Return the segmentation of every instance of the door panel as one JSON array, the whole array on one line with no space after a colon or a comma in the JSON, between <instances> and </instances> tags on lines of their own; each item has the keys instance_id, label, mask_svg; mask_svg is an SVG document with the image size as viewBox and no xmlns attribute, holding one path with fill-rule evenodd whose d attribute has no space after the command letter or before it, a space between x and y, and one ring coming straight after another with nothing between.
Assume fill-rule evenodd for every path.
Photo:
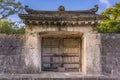
<instances>
[{"instance_id":1,"label":"door panel","mask_svg":"<svg viewBox=\"0 0 120 80\"><path fill-rule=\"evenodd\" d=\"M60 39L56 38L45 38L43 39L42 50L42 70L45 71L62 71L60 70L65 71L79 71L80 67L80 61L81 63L80 58L80 39L75 39L69 38L67 39L63 38L65 39L58 38Z\"/></svg>"}]
</instances>

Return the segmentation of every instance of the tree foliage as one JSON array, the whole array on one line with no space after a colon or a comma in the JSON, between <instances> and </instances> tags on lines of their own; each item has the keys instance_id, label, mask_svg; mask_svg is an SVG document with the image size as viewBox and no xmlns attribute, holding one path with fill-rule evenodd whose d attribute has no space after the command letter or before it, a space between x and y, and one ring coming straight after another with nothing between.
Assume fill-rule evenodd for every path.
<instances>
[{"instance_id":1,"label":"tree foliage","mask_svg":"<svg viewBox=\"0 0 120 80\"><path fill-rule=\"evenodd\" d=\"M25 29L23 25L20 24L22 24L20 20L20 22L13 22L9 21L6 19L7 17L16 13L22 12L24 8L23 7L19 1L13 0L0 0L0 33L11 34L20 34L25 32Z\"/></svg>"},{"instance_id":2,"label":"tree foliage","mask_svg":"<svg viewBox=\"0 0 120 80\"><path fill-rule=\"evenodd\" d=\"M23 8L20 2L18 0L18 2L14 0L0 0L0 19L3 18L5 18L9 16L9 15L13 15L13 14L21 12L23 9Z\"/></svg>"},{"instance_id":3,"label":"tree foliage","mask_svg":"<svg viewBox=\"0 0 120 80\"><path fill-rule=\"evenodd\" d=\"M1 20L0 21L0 33L11 34L21 34L25 33L25 29L24 26L17 27L20 26L15 24L15 23L5 20L7 19L3 19Z\"/></svg>"},{"instance_id":4,"label":"tree foliage","mask_svg":"<svg viewBox=\"0 0 120 80\"><path fill-rule=\"evenodd\" d=\"M106 16L106 18L100 23L98 28L98 32L103 33L120 33L120 2L119 2L115 4L114 7L109 8L107 9L103 12L100 14Z\"/></svg>"}]
</instances>

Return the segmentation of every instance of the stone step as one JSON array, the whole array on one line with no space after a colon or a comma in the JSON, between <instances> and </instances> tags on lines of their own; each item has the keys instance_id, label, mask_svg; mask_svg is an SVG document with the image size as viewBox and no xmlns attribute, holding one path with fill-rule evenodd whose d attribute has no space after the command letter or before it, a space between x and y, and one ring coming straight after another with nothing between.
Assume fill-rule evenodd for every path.
<instances>
[{"instance_id":1,"label":"stone step","mask_svg":"<svg viewBox=\"0 0 120 80\"><path fill-rule=\"evenodd\" d=\"M120 80L120 79L116 78L118 77L108 76L107 76L93 75L95 76L91 75L93 76L90 75L86 75L88 76L84 75L77 74L73 73L75 74L70 73L68 74L60 73L56 73L56 76L55 73L42 73L40 74L0 74L0 80Z\"/></svg>"},{"instance_id":2,"label":"stone step","mask_svg":"<svg viewBox=\"0 0 120 80\"><path fill-rule=\"evenodd\" d=\"M97 78L91 77L77 78L31 78L33 77L29 78L18 78L20 77L16 78L11 78L7 77L9 78L0 78L0 80L120 80L116 78L105 78L101 77Z\"/></svg>"}]
</instances>

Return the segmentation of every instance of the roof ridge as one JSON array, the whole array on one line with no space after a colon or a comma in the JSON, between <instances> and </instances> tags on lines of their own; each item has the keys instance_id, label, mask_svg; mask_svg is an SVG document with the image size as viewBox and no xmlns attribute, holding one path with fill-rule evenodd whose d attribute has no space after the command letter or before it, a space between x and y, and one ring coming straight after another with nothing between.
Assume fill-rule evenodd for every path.
<instances>
[{"instance_id":1,"label":"roof ridge","mask_svg":"<svg viewBox=\"0 0 120 80\"><path fill-rule=\"evenodd\" d=\"M69 11L65 11L65 10L64 6L59 6L58 11L53 11L39 10L34 10L29 8L29 6L25 6L25 11L29 14L38 14L46 12L77 12L81 13L94 14L98 11L99 8L98 5L95 5L94 8L87 10L77 10L73 11L75 10Z\"/></svg>"}]
</instances>

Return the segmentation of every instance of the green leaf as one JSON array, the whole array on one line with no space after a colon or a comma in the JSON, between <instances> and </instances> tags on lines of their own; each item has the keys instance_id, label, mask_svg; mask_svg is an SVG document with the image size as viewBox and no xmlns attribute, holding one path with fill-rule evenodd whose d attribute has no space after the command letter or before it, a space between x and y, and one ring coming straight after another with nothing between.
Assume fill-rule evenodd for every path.
<instances>
[{"instance_id":1,"label":"green leaf","mask_svg":"<svg viewBox=\"0 0 120 80\"><path fill-rule=\"evenodd\" d=\"M107 17L98 25L98 32L103 33L120 33L120 2L116 3L114 7L106 9L105 11L100 14L105 16Z\"/></svg>"},{"instance_id":2,"label":"green leaf","mask_svg":"<svg viewBox=\"0 0 120 80\"><path fill-rule=\"evenodd\" d=\"M23 12L24 8L21 4L21 2L14 0L0 0L0 15L3 15L1 16L0 17L0 19L2 19L14 14L17 13Z\"/></svg>"}]
</instances>

